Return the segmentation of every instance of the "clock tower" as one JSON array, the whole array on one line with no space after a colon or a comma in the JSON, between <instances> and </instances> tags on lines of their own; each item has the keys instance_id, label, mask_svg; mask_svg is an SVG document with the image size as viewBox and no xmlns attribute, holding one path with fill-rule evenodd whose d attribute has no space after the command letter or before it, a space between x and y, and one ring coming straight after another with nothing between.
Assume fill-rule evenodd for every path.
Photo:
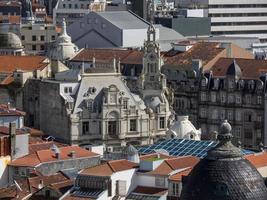
<instances>
[{"instance_id":1,"label":"clock tower","mask_svg":"<svg viewBox=\"0 0 267 200\"><path fill-rule=\"evenodd\" d=\"M156 32L155 28L151 23L147 31L147 41L145 41L144 46L143 68L141 76L141 88L140 88L143 92L147 90L153 90L154 95L156 91L156 93L161 93L161 91L166 89L166 80L165 76L161 73L161 67L163 63L163 62L160 55L160 50L159 45L156 41Z\"/></svg>"}]
</instances>

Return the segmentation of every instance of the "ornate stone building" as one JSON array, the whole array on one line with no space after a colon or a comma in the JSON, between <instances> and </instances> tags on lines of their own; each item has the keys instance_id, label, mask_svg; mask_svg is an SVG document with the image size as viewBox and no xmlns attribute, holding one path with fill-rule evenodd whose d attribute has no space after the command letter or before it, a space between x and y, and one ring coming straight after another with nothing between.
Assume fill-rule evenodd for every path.
<instances>
[{"instance_id":1,"label":"ornate stone building","mask_svg":"<svg viewBox=\"0 0 267 200\"><path fill-rule=\"evenodd\" d=\"M120 72L120 60L113 59L112 63L107 63L95 60L90 67L85 68L82 63L80 70L76 68L55 75L55 80L46 80L40 81L40 92L37 99L40 99L38 115L37 119L40 119L40 129L66 142L83 144L94 143L104 143L108 146L123 146L129 143L140 145L150 144L159 139L165 136L168 124L170 124L171 117L170 107L167 98L165 94L167 89L165 75L161 74L161 69L162 61L160 56L159 47L155 38L155 28L151 25L148 30L148 38L145 43L142 74L137 82L137 86L138 92L134 93L127 87L126 82Z\"/></svg>"},{"instance_id":2,"label":"ornate stone building","mask_svg":"<svg viewBox=\"0 0 267 200\"><path fill-rule=\"evenodd\" d=\"M266 115L265 97L266 85L266 78L267 62L262 60L235 58L220 58L207 69L204 68L200 60L193 60L191 69L180 69L177 73L180 77L180 81L173 81L170 74L167 75L169 87L173 87L175 93L174 108L177 114L188 113L190 119L196 127L201 128L202 135L202 139L209 139L216 138L216 134L222 120L226 119L231 122L233 128L234 144L241 143L245 148L258 149L260 142L267 146L266 127L265 123ZM194 66L200 66L199 69Z\"/></svg>"}]
</instances>

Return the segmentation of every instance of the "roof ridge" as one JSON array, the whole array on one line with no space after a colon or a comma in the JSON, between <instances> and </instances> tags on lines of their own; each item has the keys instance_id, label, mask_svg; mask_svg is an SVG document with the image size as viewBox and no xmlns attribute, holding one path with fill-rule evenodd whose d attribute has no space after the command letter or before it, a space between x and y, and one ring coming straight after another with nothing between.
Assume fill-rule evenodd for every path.
<instances>
[{"instance_id":1,"label":"roof ridge","mask_svg":"<svg viewBox=\"0 0 267 200\"><path fill-rule=\"evenodd\" d=\"M112 172L116 172L116 171L111 165L108 161L107 164L112 171Z\"/></svg>"}]
</instances>

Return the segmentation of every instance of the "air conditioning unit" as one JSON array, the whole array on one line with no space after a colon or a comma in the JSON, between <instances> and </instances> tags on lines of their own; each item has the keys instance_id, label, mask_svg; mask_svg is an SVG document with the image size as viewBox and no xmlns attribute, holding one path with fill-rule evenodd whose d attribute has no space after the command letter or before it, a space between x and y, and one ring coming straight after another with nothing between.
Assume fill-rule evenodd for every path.
<instances>
[{"instance_id":1,"label":"air conditioning unit","mask_svg":"<svg viewBox=\"0 0 267 200\"><path fill-rule=\"evenodd\" d=\"M113 147L109 146L110 147L106 147L108 148L106 149L108 153L109 153L113 152Z\"/></svg>"}]
</instances>

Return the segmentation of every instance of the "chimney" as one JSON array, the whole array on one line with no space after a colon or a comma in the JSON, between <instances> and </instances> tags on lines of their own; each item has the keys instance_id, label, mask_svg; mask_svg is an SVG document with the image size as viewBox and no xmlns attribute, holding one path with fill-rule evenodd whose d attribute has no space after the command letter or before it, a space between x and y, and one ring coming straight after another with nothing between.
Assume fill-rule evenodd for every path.
<instances>
[{"instance_id":1,"label":"chimney","mask_svg":"<svg viewBox=\"0 0 267 200\"><path fill-rule=\"evenodd\" d=\"M69 155L70 155L70 157L74 159L75 157L76 159L76 152L75 151L71 151Z\"/></svg>"},{"instance_id":2,"label":"chimney","mask_svg":"<svg viewBox=\"0 0 267 200\"><path fill-rule=\"evenodd\" d=\"M16 123L10 123L9 126L9 132L10 148L10 152L11 160L13 160L15 156L16 146Z\"/></svg>"},{"instance_id":3,"label":"chimney","mask_svg":"<svg viewBox=\"0 0 267 200\"><path fill-rule=\"evenodd\" d=\"M192 67L193 69L197 74L196 73L197 77L201 74L202 64L202 60L200 59L192 59Z\"/></svg>"},{"instance_id":4,"label":"chimney","mask_svg":"<svg viewBox=\"0 0 267 200\"><path fill-rule=\"evenodd\" d=\"M10 110L11 106L10 107L10 102L8 102L7 105L8 110Z\"/></svg>"},{"instance_id":5,"label":"chimney","mask_svg":"<svg viewBox=\"0 0 267 200\"><path fill-rule=\"evenodd\" d=\"M57 152L56 151L55 156L59 161L60 157L60 154L61 153Z\"/></svg>"}]
</instances>

